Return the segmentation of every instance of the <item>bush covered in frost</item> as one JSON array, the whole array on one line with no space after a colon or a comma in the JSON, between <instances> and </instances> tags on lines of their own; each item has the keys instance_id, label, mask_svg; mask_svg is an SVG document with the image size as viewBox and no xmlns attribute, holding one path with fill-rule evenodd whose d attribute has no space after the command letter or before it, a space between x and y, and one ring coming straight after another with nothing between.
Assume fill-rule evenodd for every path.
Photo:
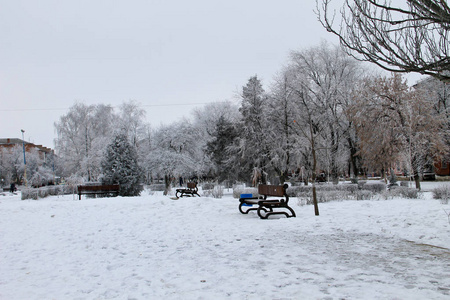
<instances>
[{"instance_id":1,"label":"bush covered in frost","mask_svg":"<svg viewBox=\"0 0 450 300\"><path fill-rule=\"evenodd\" d=\"M75 193L75 192L72 186L66 185L59 185L55 186L48 186L37 188L23 188L21 191L21 199L23 200L30 199L37 200L40 198L45 198L49 196L54 196L71 194Z\"/></svg>"},{"instance_id":2,"label":"bush covered in frost","mask_svg":"<svg viewBox=\"0 0 450 300\"><path fill-rule=\"evenodd\" d=\"M209 197L218 198L222 198L223 196L223 188L222 186L217 184L218 185L214 185L211 189L206 189L206 191L203 187L203 195Z\"/></svg>"},{"instance_id":3,"label":"bush covered in frost","mask_svg":"<svg viewBox=\"0 0 450 300\"><path fill-rule=\"evenodd\" d=\"M164 191L165 189L165 184L151 184L153 185L149 185L148 188L152 191Z\"/></svg>"},{"instance_id":4,"label":"bush covered in frost","mask_svg":"<svg viewBox=\"0 0 450 300\"><path fill-rule=\"evenodd\" d=\"M400 186L393 186L387 191L383 191L382 195L384 199L391 199L399 197L404 198L411 199L415 199L419 198L419 192L417 189L413 188L406 187Z\"/></svg>"},{"instance_id":5,"label":"bush covered in frost","mask_svg":"<svg viewBox=\"0 0 450 300\"><path fill-rule=\"evenodd\" d=\"M202 185L202 189L203 191L208 190L213 190L215 186L215 184L213 183L203 183Z\"/></svg>"},{"instance_id":6,"label":"bush covered in frost","mask_svg":"<svg viewBox=\"0 0 450 300\"><path fill-rule=\"evenodd\" d=\"M433 198L436 199L440 200L442 204L447 204L449 203L450 195L450 185L445 185L447 186L438 187L434 189L433 190Z\"/></svg>"},{"instance_id":7,"label":"bush covered in frost","mask_svg":"<svg viewBox=\"0 0 450 300\"><path fill-rule=\"evenodd\" d=\"M384 182L378 181L363 181L359 183L359 189L361 190L365 190L370 191L373 193L380 193L386 190L387 186Z\"/></svg>"}]
</instances>

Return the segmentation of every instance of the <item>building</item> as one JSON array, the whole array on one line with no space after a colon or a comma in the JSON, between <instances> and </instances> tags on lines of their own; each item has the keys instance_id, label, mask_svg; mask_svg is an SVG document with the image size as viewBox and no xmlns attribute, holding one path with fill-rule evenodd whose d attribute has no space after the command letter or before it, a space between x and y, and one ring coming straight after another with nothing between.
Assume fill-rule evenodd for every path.
<instances>
[{"instance_id":1,"label":"building","mask_svg":"<svg viewBox=\"0 0 450 300\"><path fill-rule=\"evenodd\" d=\"M8 185L12 182L23 184L27 184L36 187L55 183L54 165L55 157L54 150L43 146L21 140L23 139L13 138L0 138L0 182L1 186ZM25 156L26 158L26 164L22 166L17 166L17 159L23 163L25 162ZM22 158L23 149L25 149L25 154Z\"/></svg>"},{"instance_id":2,"label":"building","mask_svg":"<svg viewBox=\"0 0 450 300\"><path fill-rule=\"evenodd\" d=\"M450 158L446 158L446 159L440 161L436 161L434 164L434 168L436 175L441 176L450 176Z\"/></svg>"},{"instance_id":3,"label":"building","mask_svg":"<svg viewBox=\"0 0 450 300\"><path fill-rule=\"evenodd\" d=\"M35 149L38 151L40 159L44 162L45 162L49 159L51 155L54 155L54 150L50 148L24 141L22 139L14 138L0 138L0 149L8 148L12 148L16 146L18 146L22 147L23 143L25 146L25 151L30 153L31 149Z\"/></svg>"}]
</instances>

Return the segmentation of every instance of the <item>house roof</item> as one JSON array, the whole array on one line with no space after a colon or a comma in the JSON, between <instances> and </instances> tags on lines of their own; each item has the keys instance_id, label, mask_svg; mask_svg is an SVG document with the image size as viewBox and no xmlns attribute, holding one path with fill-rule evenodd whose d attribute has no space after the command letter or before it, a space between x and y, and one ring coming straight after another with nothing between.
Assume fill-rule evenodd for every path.
<instances>
[{"instance_id":1,"label":"house roof","mask_svg":"<svg viewBox=\"0 0 450 300\"><path fill-rule=\"evenodd\" d=\"M34 146L40 150L41 151L48 153L53 153L53 151L51 148L45 147L41 145L37 145L23 140L18 138L0 138L0 146L4 146L21 145L24 143L24 144Z\"/></svg>"}]
</instances>

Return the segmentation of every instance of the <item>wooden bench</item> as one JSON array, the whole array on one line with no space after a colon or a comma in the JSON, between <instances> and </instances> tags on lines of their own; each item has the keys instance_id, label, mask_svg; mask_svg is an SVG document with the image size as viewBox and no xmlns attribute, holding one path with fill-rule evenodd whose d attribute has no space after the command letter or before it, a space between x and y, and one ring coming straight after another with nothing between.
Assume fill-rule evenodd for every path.
<instances>
[{"instance_id":1,"label":"wooden bench","mask_svg":"<svg viewBox=\"0 0 450 300\"><path fill-rule=\"evenodd\" d=\"M176 196L177 198L185 196L190 196L188 197L194 196L196 195L200 197L199 193L198 195L198 191L197 184L194 182L188 182L187 184L187 188L179 189L176 190Z\"/></svg>"},{"instance_id":2,"label":"wooden bench","mask_svg":"<svg viewBox=\"0 0 450 300\"><path fill-rule=\"evenodd\" d=\"M243 214L247 214L251 211L256 210L258 215L261 219L267 219L271 215L282 214L289 218L290 217L296 217L295 212L288 204L289 200L289 197L286 192L288 185L286 184L282 186L268 185L262 185L262 184L258 186L258 191L259 197L240 197L239 211ZM268 197L282 197L284 198L270 200L269 201Z\"/></svg>"},{"instance_id":3,"label":"wooden bench","mask_svg":"<svg viewBox=\"0 0 450 300\"><path fill-rule=\"evenodd\" d=\"M81 196L82 194L89 195L93 195L116 196L119 194L120 185L79 185L77 187L79 198L79 200L81 200Z\"/></svg>"}]
</instances>

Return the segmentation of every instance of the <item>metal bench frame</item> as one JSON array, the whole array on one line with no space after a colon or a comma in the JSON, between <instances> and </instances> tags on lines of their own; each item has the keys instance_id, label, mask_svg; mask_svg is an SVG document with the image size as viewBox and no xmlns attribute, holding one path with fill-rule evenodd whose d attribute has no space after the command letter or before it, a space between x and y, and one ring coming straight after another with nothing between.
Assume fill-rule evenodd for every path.
<instances>
[{"instance_id":1,"label":"metal bench frame","mask_svg":"<svg viewBox=\"0 0 450 300\"><path fill-rule=\"evenodd\" d=\"M179 189L176 190L176 196L177 198L181 197L186 196L192 197L196 195L199 197L201 196L198 193L197 183L193 182L188 182L187 184L187 188Z\"/></svg>"}]
</instances>

